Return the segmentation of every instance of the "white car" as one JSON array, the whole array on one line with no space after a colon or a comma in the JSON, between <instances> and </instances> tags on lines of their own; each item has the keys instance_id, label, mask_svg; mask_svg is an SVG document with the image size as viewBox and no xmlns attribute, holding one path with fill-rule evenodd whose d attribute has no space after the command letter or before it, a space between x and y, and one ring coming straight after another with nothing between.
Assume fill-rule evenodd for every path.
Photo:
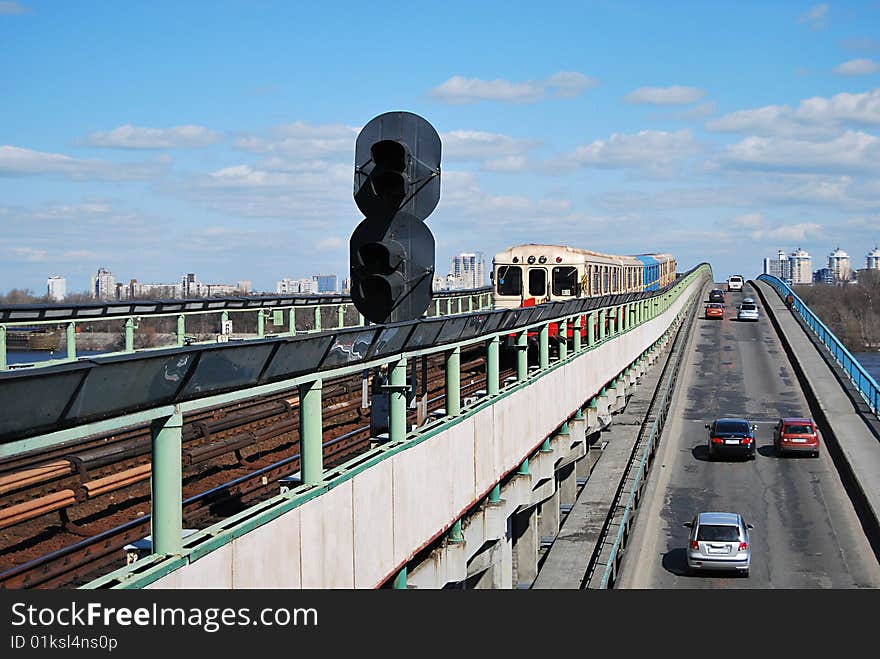
<instances>
[{"instance_id":1,"label":"white car","mask_svg":"<svg viewBox=\"0 0 880 659\"><path fill-rule=\"evenodd\" d=\"M683 525L691 529L687 551L687 567L691 574L705 570L728 570L735 571L748 578L750 569L750 557L749 531L754 526L745 522L741 515L731 512L702 512L695 515L693 521Z\"/></svg>"},{"instance_id":2,"label":"white car","mask_svg":"<svg viewBox=\"0 0 880 659\"><path fill-rule=\"evenodd\" d=\"M742 321L759 321L759 313L757 305L752 298L746 298L738 307L737 320Z\"/></svg>"}]
</instances>

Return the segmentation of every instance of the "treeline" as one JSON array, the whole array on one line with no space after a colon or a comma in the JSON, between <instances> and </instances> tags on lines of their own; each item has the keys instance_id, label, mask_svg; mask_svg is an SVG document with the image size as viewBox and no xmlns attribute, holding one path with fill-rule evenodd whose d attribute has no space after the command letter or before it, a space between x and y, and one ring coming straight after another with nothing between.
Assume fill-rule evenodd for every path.
<instances>
[{"instance_id":1,"label":"treeline","mask_svg":"<svg viewBox=\"0 0 880 659\"><path fill-rule=\"evenodd\" d=\"M820 285L793 287L796 293L817 315L851 352L863 352L880 350L880 271L864 271L860 273L859 283L834 286Z\"/></svg>"}]
</instances>

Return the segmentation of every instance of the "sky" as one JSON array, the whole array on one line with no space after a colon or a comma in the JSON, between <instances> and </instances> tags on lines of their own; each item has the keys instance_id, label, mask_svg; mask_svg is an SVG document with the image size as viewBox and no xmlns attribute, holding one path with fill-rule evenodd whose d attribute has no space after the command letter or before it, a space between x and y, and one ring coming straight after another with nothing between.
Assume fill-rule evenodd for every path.
<instances>
[{"instance_id":1,"label":"sky","mask_svg":"<svg viewBox=\"0 0 880 659\"><path fill-rule=\"evenodd\" d=\"M110 268L118 281L171 282L190 271L209 284L251 279L255 290L274 292L277 279L348 273L349 238L362 217L352 198L355 139L369 119L388 111L413 111L434 125L442 140L441 202L426 221L436 240L436 272L445 275L455 254L480 251L487 256L523 242L562 244L616 254L672 252L681 271L708 260L718 281L733 273L758 275L762 257L802 247L812 253L814 270L838 244L859 268L880 234L880 2L703 1L458 2L276 2L267 0L194 2L68 2L60 0L0 0L0 292L22 287L43 295L48 275L65 276L69 292L85 291L98 267Z\"/></svg>"}]
</instances>

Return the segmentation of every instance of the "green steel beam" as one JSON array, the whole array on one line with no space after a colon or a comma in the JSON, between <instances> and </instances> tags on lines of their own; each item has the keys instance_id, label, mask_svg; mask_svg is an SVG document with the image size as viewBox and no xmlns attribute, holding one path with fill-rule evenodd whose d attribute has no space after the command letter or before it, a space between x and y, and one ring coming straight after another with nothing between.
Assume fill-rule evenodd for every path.
<instances>
[{"instance_id":1,"label":"green steel beam","mask_svg":"<svg viewBox=\"0 0 880 659\"><path fill-rule=\"evenodd\" d=\"M501 488L500 483L496 483L490 491L489 495L488 500L490 504L495 504L500 503L501 499Z\"/></svg>"},{"instance_id":2,"label":"green steel beam","mask_svg":"<svg viewBox=\"0 0 880 659\"><path fill-rule=\"evenodd\" d=\"M393 589L407 589L407 567L405 566L400 569L400 570L395 576L393 582Z\"/></svg>"}]
</instances>

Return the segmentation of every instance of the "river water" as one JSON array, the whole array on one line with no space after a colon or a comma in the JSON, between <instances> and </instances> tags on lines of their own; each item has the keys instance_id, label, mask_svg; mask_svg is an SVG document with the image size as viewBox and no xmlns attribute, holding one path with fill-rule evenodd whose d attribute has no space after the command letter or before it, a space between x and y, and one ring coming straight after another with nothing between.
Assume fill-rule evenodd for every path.
<instances>
[{"instance_id":1,"label":"river water","mask_svg":"<svg viewBox=\"0 0 880 659\"><path fill-rule=\"evenodd\" d=\"M853 355L873 378L880 384L880 352L872 352L870 353L856 353Z\"/></svg>"}]
</instances>

